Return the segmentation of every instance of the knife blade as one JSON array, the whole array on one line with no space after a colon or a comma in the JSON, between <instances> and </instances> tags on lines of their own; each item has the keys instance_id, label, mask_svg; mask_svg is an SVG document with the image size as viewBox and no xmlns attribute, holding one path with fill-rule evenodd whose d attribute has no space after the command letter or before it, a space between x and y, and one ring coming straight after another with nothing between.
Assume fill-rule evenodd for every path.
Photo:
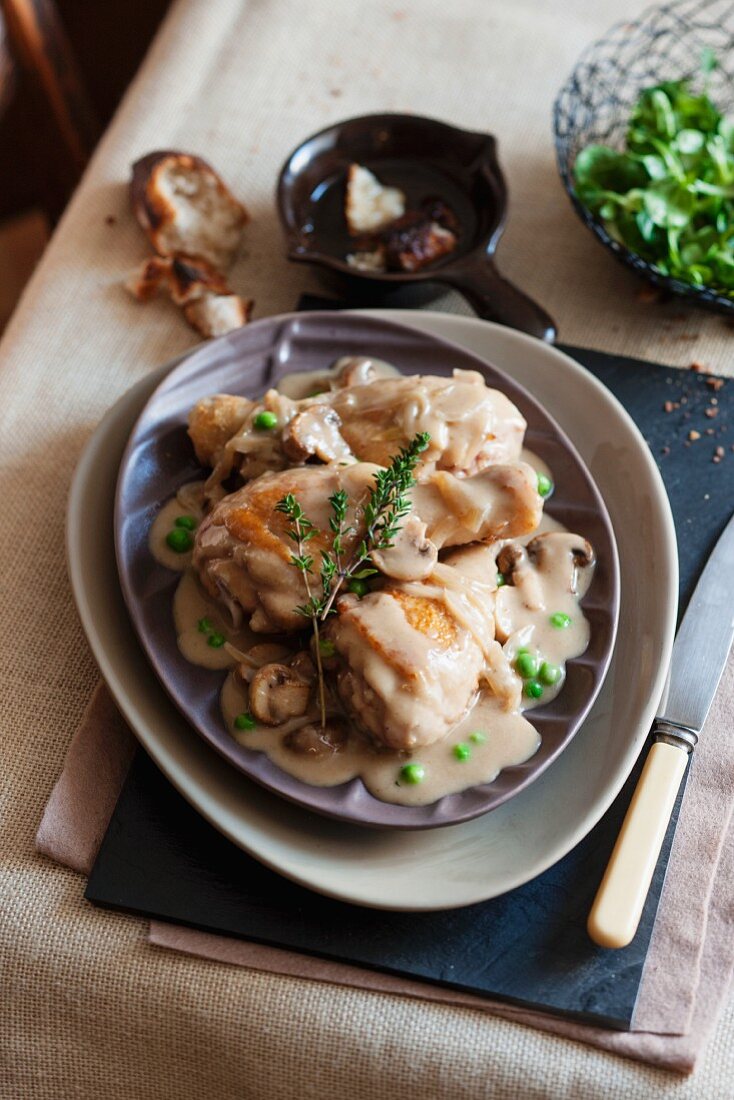
<instances>
[{"instance_id":1,"label":"knife blade","mask_svg":"<svg viewBox=\"0 0 734 1100\"><path fill-rule=\"evenodd\" d=\"M628 945L635 935L690 753L694 750L721 678L734 637L734 514L719 538L702 573L682 621L672 650L669 694L662 713L653 722L654 739L589 916L587 927L591 939L603 947L620 948Z\"/></svg>"},{"instance_id":2,"label":"knife blade","mask_svg":"<svg viewBox=\"0 0 734 1100\"><path fill-rule=\"evenodd\" d=\"M669 694L661 720L700 733L716 691L734 636L734 516L732 516L717 542L701 575L680 626L672 651Z\"/></svg>"}]
</instances>

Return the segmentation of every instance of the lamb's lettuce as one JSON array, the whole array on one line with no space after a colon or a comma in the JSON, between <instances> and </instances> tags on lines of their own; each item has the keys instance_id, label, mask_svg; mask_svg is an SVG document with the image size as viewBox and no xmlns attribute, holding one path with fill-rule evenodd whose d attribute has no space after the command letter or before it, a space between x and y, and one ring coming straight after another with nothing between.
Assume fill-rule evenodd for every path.
<instances>
[{"instance_id":1,"label":"lamb's lettuce","mask_svg":"<svg viewBox=\"0 0 734 1100\"><path fill-rule=\"evenodd\" d=\"M574 167L576 196L602 221L611 237L652 264L660 273L697 286L707 286L734 299L734 120L722 116L706 92L693 94L688 80L668 81L642 91L630 116L624 151L593 143L579 152ZM705 74L715 68L715 59L707 54L703 66Z\"/></svg>"}]
</instances>

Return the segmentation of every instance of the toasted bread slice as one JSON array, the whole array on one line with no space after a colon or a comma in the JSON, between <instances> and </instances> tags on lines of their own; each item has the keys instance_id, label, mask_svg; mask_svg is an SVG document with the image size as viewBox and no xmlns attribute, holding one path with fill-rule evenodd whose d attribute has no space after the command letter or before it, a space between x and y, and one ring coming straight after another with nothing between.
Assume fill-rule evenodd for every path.
<instances>
[{"instance_id":1,"label":"toasted bread slice","mask_svg":"<svg viewBox=\"0 0 734 1100\"><path fill-rule=\"evenodd\" d=\"M253 304L252 299L244 299L235 294L218 294L208 292L184 306L184 313L188 323L206 337L214 337L221 336L245 325L249 320Z\"/></svg>"},{"instance_id":2,"label":"toasted bread slice","mask_svg":"<svg viewBox=\"0 0 734 1100\"><path fill-rule=\"evenodd\" d=\"M239 250L243 227L250 218L245 206L237 200L214 169L200 157L177 151L158 151L139 159L133 166L131 189L132 208L140 224L148 236L155 251L162 256L184 255L205 260L220 269L227 269L232 265Z\"/></svg>"},{"instance_id":3,"label":"toasted bread slice","mask_svg":"<svg viewBox=\"0 0 734 1100\"><path fill-rule=\"evenodd\" d=\"M155 256L148 259L127 278L125 286L138 301L146 301L165 291L175 304L181 306L188 323L205 337L220 336L241 327L249 321L254 301L244 299L233 293L224 276L205 261L186 257L163 257Z\"/></svg>"},{"instance_id":4,"label":"toasted bread slice","mask_svg":"<svg viewBox=\"0 0 734 1100\"><path fill-rule=\"evenodd\" d=\"M165 257L155 256L147 259L131 273L125 285L137 300L146 301L165 290L176 305L185 305L202 297L208 293L228 295L232 293L224 276L205 261L190 259L186 257Z\"/></svg>"}]
</instances>

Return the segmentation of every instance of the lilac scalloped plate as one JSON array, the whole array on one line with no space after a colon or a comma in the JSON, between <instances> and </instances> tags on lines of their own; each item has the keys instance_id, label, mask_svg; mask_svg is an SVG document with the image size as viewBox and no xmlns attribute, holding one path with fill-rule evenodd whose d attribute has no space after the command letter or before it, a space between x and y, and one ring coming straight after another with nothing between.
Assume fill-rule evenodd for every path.
<instances>
[{"instance_id":1,"label":"lilac scalloped plate","mask_svg":"<svg viewBox=\"0 0 734 1100\"><path fill-rule=\"evenodd\" d=\"M566 435L525 389L471 352L415 329L361 314L315 312L285 315L259 321L199 348L172 370L151 396L133 430L120 467L115 507L115 544L123 594L141 644L166 691L200 735L235 767L273 792L321 814L362 825L386 828L430 828L463 822L494 809L538 778L572 739L595 700L609 666L616 633L619 605L619 568L615 540L606 507L584 463ZM446 796L429 806L405 807L376 800L359 778L334 787L311 786L284 772L263 753L240 746L227 732L219 710L219 694L224 674L189 664L179 651L172 616L172 599L179 576L156 563L147 546L150 526L161 505L186 483L202 475L186 432L187 413L199 398L221 391L256 398L288 372L327 369L339 355L368 354L387 360L405 374L428 373L449 376L454 368L480 370L489 385L501 390L520 408L528 423L527 446L550 465L558 486L546 507L551 515L590 540L596 550L598 563L592 583L581 605L591 625L591 642L584 655L569 662L564 689L550 704L533 709L532 719L542 737L539 750L526 763L504 769L494 781Z\"/></svg>"}]
</instances>

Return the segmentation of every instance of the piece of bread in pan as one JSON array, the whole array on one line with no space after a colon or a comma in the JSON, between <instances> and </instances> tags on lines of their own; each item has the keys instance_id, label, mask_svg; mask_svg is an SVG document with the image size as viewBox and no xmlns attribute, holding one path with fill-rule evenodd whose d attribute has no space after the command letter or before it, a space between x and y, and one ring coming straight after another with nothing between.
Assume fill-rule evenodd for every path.
<instances>
[{"instance_id":1,"label":"piece of bread in pan","mask_svg":"<svg viewBox=\"0 0 734 1100\"><path fill-rule=\"evenodd\" d=\"M245 206L237 200L214 169L200 157L183 152L161 150L149 154L134 162L130 190L131 204L137 219L148 236L155 251L162 256L184 255L206 260L217 268L226 269L232 265L239 251L243 227L250 218Z\"/></svg>"},{"instance_id":2,"label":"piece of bread in pan","mask_svg":"<svg viewBox=\"0 0 734 1100\"><path fill-rule=\"evenodd\" d=\"M405 214L405 195L399 188L384 186L372 172L363 166L353 163L348 169L345 203L345 215L350 235L357 236L378 232Z\"/></svg>"}]
</instances>

